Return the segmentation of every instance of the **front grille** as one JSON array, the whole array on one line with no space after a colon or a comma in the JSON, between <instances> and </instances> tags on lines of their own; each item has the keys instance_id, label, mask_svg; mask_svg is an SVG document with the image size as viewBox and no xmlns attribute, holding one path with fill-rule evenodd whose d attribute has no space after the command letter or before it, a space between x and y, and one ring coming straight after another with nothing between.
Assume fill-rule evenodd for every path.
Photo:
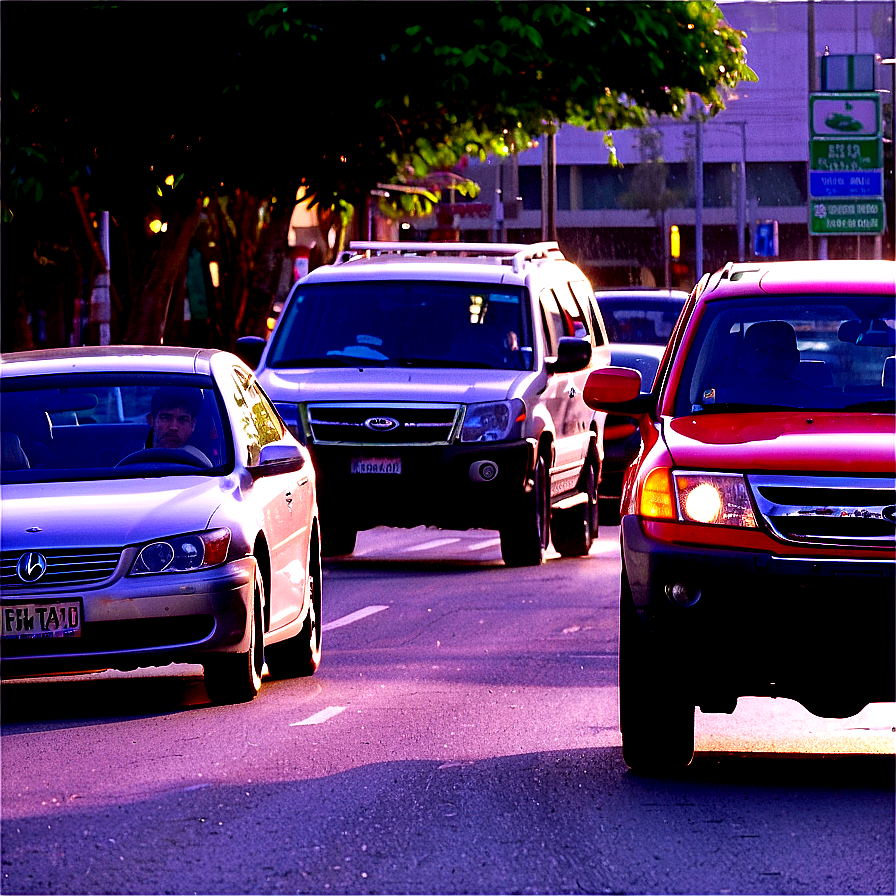
<instances>
[{"instance_id":1,"label":"front grille","mask_svg":"<svg viewBox=\"0 0 896 896\"><path fill-rule=\"evenodd\" d=\"M46 560L46 571L36 582L24 582L17 573L17 565L21 557L29 551L20 550L5 550L0 555L0 588L27 591L31 589L58 587L76 587L100 583L111 577L119 561L122 548L98 548L92 549L77 548L44 550L38 551Z\"/></svg>"},{"instance_id":2,"label":"front grille","mask_svg":"<svg viewBox=\"0 0 896 896\"><path fill-rule=\"evenodd\" d=\"M377 403L329 403L325 404L309 404L306 408L307 426L314 444L373 446L446 445L454 439L462 414L462 406L441 404Z\"/></svg>"},{"instance_id":3,"label":"front grille","mask_svg":"<svg viewBox=\"0 0 896 896\"><path fill-rule=\"evenodd\" d=\"M845 477L748 476L760 515L778 536L790 542L823 545L845 545L891 548L896 544L896 524L893 519L896 496L896 482L893 478Z\"/></svg>"}]
</instances>

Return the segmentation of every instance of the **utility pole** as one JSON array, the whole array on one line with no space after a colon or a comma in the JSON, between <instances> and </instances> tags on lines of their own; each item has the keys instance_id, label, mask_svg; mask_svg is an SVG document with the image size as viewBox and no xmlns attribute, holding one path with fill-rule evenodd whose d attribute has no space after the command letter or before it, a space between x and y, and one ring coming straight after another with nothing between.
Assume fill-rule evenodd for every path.
<instances>
[{"instance_id":1,"label":"utility pole","mask_svg":"<svg viewBox=\"0 0 896 896\"><path fill-rule=\"evenodd\" d=\"M704 272L703 217L704 192L703 151L703 120L702 109L697 107L695 121L695 281L699 281Z\"/></svg>"},{"instance_id":2,"label":"utility pole","mask_svg":"<svg viewBox=\"0 0 896 896\"><path fill-rule=\"evenodd\" d=\"M555 218L556 210L557 179L556 174L556 132L545 135L545 144L542 156L542 241L553 241L557 239Z\"/></svg>"}]
</instances>

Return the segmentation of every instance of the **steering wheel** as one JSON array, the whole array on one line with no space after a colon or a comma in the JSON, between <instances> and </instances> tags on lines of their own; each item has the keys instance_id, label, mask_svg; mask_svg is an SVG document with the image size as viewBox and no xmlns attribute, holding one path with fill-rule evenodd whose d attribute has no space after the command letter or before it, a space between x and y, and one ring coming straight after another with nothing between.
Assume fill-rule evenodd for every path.
<instances>
[{"instance_id":1,"label":"steering wheel","mask_svg":"<svg viewBox=\"0 0 896 896\"><path fill-rule=\"evenodd\" d=\"M209 468L214 465L205 454L192 446L179 449L154 447L137 451L121 459L116 465L117 467L135 465L171 463L199 468Z\"/></svg>"}]
</instances>

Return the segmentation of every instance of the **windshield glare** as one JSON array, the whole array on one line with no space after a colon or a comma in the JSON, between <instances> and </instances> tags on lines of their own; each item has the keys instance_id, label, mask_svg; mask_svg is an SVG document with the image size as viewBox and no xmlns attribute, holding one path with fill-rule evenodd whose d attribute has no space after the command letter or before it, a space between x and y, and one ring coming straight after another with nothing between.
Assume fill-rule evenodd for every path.
<instances>
[{"instance_id":1,"label":"windshield glare","mask_svg":"<svg viewBox=\"0 0 896 896\"><path fill-rule=\"evenodd\" d=\"M795 408L805 410L868 411L894 412L894 307L893 298L836 296L709 302L705 308L676 393L674 412L677 416L725 411Z\"/></svg>"},{"instance_id":2,"label":"windshield glare","mask_svg":"<svg viewBox=\"0 0 896 896\"><path fill-rule=\"evenodd\" d=\"M310 284L297 287L273 338L266 364L274 368L309 366L460 367L531 370L533 361L531 331L522 288L464 282L437 282L431 281L357 281L326 284Z\"/></svg>"},{"instance_id":3,"label":"windshield glare","mask_svg":"<svg viewBox=\"0 0 896 896\"><path fill-rule=\"evenodd\" d=\"M228 449L212 379L197 376L123 375L102 374L3 378L0 400L0 434L2 438L2 477L4 482L62 481L208 473L226 466Z\"/></svg>"}]
</instances>

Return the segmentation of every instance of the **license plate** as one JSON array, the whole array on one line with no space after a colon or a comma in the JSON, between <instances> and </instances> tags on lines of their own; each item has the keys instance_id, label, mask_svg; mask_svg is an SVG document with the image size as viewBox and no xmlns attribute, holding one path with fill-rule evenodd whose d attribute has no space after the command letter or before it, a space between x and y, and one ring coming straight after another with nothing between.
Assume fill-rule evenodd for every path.
<instances>
[{"instance_id":1,"label":"license plate","mask_svg":"<svg viewBox=\"0 0 896 896\"><path fill-rule=\"evenodd\" d=\"M81 637L82 606L80 600L62 600L60 601L23 602L2 605L2 638L13 640L48 638Z\"/></svg>"},{"instance_id":2,"label":"license plate","mask_svg":"<svg viewBox=\"0 0 896 896\"><path fill-rule=\"evenodd\" d=\"M400 474L402 469L402 463L401 458L366 458L354 457L351 462L351 473L356 474Z\"/></svg>"}]
</instances>

